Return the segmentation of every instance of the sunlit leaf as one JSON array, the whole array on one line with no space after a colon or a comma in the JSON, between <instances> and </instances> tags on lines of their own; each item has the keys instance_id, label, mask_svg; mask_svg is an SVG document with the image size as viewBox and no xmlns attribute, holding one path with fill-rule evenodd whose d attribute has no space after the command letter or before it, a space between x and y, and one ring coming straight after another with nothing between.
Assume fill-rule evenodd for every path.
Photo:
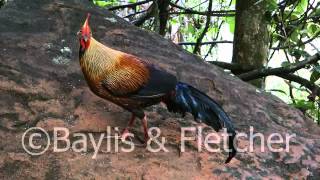
<instances>
[{"instance_id":1,"label":"sunlit leaf","mask_svg":"<svg viewBox=\"0 0 320 180\"><path fill-rule=\"evenodd\" d=\"M234 33L235 29L235 18L233 17L226 17L225 19L227 24L229 25L229 29L231 33Z\"/></svg>"},{"instance_id":2,"label":"sunlit leaf","mask_svg":"<svg viewBox=\"0 0 320 180\"><path fill-rule=\"evenodd\" d=\"M299 13L297 14L302 14L306 11L308 4L308 0L299 0L299 2L296 8L295 7L295 12Z\"/></svg>"},{"instance_id":3,"label":"sunlit leaf","mask_svg":"<svg viewBox=\"0 0 320 180\"><path fill-rule=\"evenodd\" d=\"M93 1L95 5L102 7L106 7L111 5L114 3L111 1L107 1L99 0L95 0Z\"/></svg>"},{"instance_id":4,"label":"sunlit leaf","mask_svg":"<svg viewBox=\"0 0 320 180\"><path fill-rule=\"evenodd\" d=\"M280 89L270 89L267 91L272 92L277 92L281 93L285 95L286 95L288 94L284 91Z\"/></svg>"},{"instance_id":5,"label":"sunlit leaf","mask_svg":"<svg viewBox=\"0 0 320 180\"><path fill-rule=\"evenodd\" d=\"M318 24L312 23L308 23L307 28L308 34L309 36L313 36L320 31L320 25Z\"/></svg>"},{"instance_id":6,"label":"sunlit leaf","mask_svg":"<svg viewBox=\"0 0 320 180\"><path fill-rule=\"evenodd\" d=\"M179 23L177 19L171 19L170 23L171 21L171 25L172 23L174 25Z\"/></svg>"}]
</instances>

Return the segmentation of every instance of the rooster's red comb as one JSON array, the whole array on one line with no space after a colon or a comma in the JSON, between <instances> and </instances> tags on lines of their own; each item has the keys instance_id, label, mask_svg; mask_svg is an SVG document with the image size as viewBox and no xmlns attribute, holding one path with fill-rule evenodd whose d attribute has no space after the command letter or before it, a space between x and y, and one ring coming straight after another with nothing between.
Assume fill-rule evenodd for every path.
<instances>
[{"instance_id":1,"label":"rooster's red comb","mask_svg":"<svg viewBox=\"0 0 320 180\"><path fill-rule=\"evenodd\" d=\"M88 27L89 25L89 19L91 15L90 13L87 13L87 16L85 21L83 25L83 27Z\"/></svg>"}]
</instances>

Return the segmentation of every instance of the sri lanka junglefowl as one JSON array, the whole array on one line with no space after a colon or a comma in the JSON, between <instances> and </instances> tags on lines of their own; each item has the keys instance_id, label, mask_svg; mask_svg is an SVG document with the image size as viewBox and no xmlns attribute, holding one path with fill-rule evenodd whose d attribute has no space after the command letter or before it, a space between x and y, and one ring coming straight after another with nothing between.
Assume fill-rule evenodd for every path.
<instances>
[{"instance_id":1,"label":"sri lanka junglefowl","mask_svg":"<svg viewBox=\"0 0 320 180\"><path fill-rule=\"evenodd\" d=\"M230 161L235 156L236 152L233 142L236 134L231 120L222 108L212 99L204 93L188 84L182 82L178 82L175 76L136 56L107 47L92 37L91 31L89 25L89 19L90 15L89 13L82 27L78 33L80 42L79 59L81 68L88 85L93 93L102 98L112 102L118 105L132 113L132 117L123 133L128 133L128 129L133 123L136 117L141 118L146 141L148 139L147 128L147 118L143 110L146 107L162 102L166 104L167 108L170 112L177 112L183 115L187 112L191 113L196 121L205 123L218 131L223 128L226 128L229 135L228 141L229 151L229 156L225 163Z\"/></svg>"}]
</instances>

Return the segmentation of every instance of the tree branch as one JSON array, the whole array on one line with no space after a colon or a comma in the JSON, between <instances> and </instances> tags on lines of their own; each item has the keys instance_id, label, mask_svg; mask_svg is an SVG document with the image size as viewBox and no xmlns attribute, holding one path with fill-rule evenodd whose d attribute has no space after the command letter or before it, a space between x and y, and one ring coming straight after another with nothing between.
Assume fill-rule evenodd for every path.
<instances>
[{"instance_id":1,"label":"tree branch","mask_svg":"<svg viewBox=\"0 0 320 180\"><path fill-rule=\"evenodd\" d=\"M142 13L144 13L148 10L141 10L143 11L136 12L123 17L121 18L129 18L133 16L135 16Z\"/></svg>"},{"instance_id":2,"label":"tree branch","mask_svg":"<svg viewBox=\"0 0 320 180\"><path fill-rule=\"evenodd\" d=\"M213 11L207 11L203 12L197 11L191 9L185 8L173 3L170 3L170 7L171 6L185 11L173 12L169 13L172 14L195 14L209 16L207 15L214 16L235 16L235 10L229 10Z\"/></svg>"},{"instance_id":3,"label":"tree branch","mask_svg":"<svg viewBox=\"0 0 320 180\"><path fill-rule=\"evenodd\" d=\"M168 12L169 2L168 0L156 0L158 1L159 15L158 13L160 26L159 29L159 34L163 36L165 36L166 31L166 27L169 16Z\"/></svg>"},{"instance_id":4,"label":"tree branch","mask_svg":"<svg viewBox=\"0 0 320 180\"><path fill-rule=\"evenodd\" d=\"M207 15L211 16L222 17L231 17L235 16L235 13L224 13L221 11L216 11L208 12L204 11L206 12L192 11L179 11L177 12L171 12L168 14L178 14L176 15L185 14L195 14L207 16Z\"/></svg>"},{"instance_id":5,"label":"tree branch","mask_svg":"<svg viewBox=\"0 0 320 180\"><path fill-rule=\"evenodd\" d=\"M320 97L320 87L313 83L308 80L296 75L295 75L291 73L287 74L276 74L276 76L280 77L287 80L295 82L305 87L311 91L315 95ZM209 63L219 66L219 67L233 71L249 71L253 69L253 67L248 67L244 68L239 65L240 64L222 62L220 61L210 61Z\"/></svg>"},{"instance_id":6,"label":"tree branch","mask_svg":"<svg viewBox=\"0 0 320 180\"><path fill-rule=\"evenodd\" d=\"M316 54L310 57L303 61L298 62L287 67L282 67L270 69L271 68L265 68L253 70L249 72L241 74L238 77L243 80L246 81L257 79L271 75L280 75L292 73L307 66L308 65L316 63L319 59L320 61L320 54L318 53L316 53Z\"/></svg>"},{"instance_id":7,"label":"tree branch","mask_svg":"<svg viewBox=\"0 0 320 180\"><path fill-rule=\"evenodd\" d=\"M219 35L221 31L221 29L222 25L226 22L223 20L222 20L219 25L218 28L217 32L214 39L218 39ZM207 53L204 58L205 61L206 59L209 55L211 52L214 46L215 48L216 44L211 44Z\"/></svg>"},{"instance_id":8,"label":"tree branch","mask_svg":"<svg viewBox=\"0 0 320 180\"><path fill-rule=\"evenodd\" d=\"M240 73L243 73L254 70L256 68L248 66L244 67L239 64L235 63L230 63L218 61L207 61L208 63L213 64L224 69L228 69L229 70L236 75Z\"/></svg>"},{"instance_id":9,"label":"tree branch","mask_svg":"<svg viewBox=\"0 0 320 180\"><path fill-rule=\"evenodd\" d=\"M145 4L151 1L152 0L147 0L138 2L134 3L128 4L123 5L115 6L108 8L107 9L111 11L119 9L129 8L133 8L139 5Z\"/></svg>"},{"instance_id":10,"label":"tree branch","mask_svg":"<svg viewBox=\"0 0 320 180\"><path fill-rule=\"evenodd\" d=\"M201 42L200 45L214 45L220 43L233 43L233 41L223 40L219 41L215 41L205 42ZM178 45L196 45L196 42L179 42Z\"/></svg>"},{"instance_id":11,"label":"tree branch","mask_svg":"<svg viewBox=\"0 0 320 180\"><path fill-rule=\"evenodd\" d=\"M202 41L209 28L210 23L211 19L211 17L209 13L210 13L211 13L212 9L212 0L209 0L208 11L209 12L207 15L206 23L204 28L202 32L198 38L197 37L197 41L193 51L194 54L199 53L200 55L200 44Z\"/></svg>"},{"instance_id":12,"label":"tree branch","mask_svg":"<svg viewBox=\"0 0 320 180\"><path fill-rule=\"evenodd\" d=\"M146 13L142 14L138 19L133 21L132 24L134 24L136 26L140 26L147 20L153 16L154 16L155 12L157 9L156 10L156 6L153 2L153 4L151 4L149 8L148 8Z\"/></svg>"},{"instance_id":13,"label":"tree branch","mask_svg":"<svg viewBox=\"0 0 320 180\"><path fill-rule=\"evenodd\" d=\"M277 47L272 47L271 49L275 50L286 49L296 47L302 46L306 44L311 42L318 37L319 37L320 33L320 31L318 32L311 38L303 42L300 42L294 45L290 45Z\"/></svg>"},{"instance_id":14,"label":"tree branch","mask_svg":"<svg viewBox=\"0 0 320 180\"><path fill-rule=\"evenodd\" d=\"M277 76L287 80L295 82L305 87L311 91L311 92L315 94L319 97L320 97L320 87L309 81L308 80L296 75L292 74L277 74L279 75L275 75Z\"/></svg>"}]
</instances>

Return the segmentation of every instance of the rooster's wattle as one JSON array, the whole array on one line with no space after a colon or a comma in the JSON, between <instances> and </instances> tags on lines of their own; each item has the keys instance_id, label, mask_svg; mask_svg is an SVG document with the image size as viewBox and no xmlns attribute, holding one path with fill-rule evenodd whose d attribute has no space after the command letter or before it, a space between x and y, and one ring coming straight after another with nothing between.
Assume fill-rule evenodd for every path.
<instances>
[{"instance_id":1,"label":"rooster's wattle","mask_svg":"<svg viewBox=\"0 0 320 180\"><path fill-rule=\"evenodd\" d=\"M86 80L92 92L98 96L116 104L131 112L132 116L127 128L123 132L128 133L128 128L133 124L135 117L142 119L145 135L145 141L148 137L147 132L147 120L143 110L146 107L163 102L167 105L167 109L171 112L177 112L183 115L187 112L191 113L198 122L203 122L218 131L223 128L226 128L229 135L229 147L230 149L229 156L226 162L228 162L235 156L236 152L233 142L236 134L231 120L222 108L212 99L204 93L186 83L178 82L175 76L136 56L110 48L102 44L93 38L91 32L88 22L90 15L88 14L84 24L79 32L80 49L79 54L80 65Z\"/></svg>"}]
</instances>

